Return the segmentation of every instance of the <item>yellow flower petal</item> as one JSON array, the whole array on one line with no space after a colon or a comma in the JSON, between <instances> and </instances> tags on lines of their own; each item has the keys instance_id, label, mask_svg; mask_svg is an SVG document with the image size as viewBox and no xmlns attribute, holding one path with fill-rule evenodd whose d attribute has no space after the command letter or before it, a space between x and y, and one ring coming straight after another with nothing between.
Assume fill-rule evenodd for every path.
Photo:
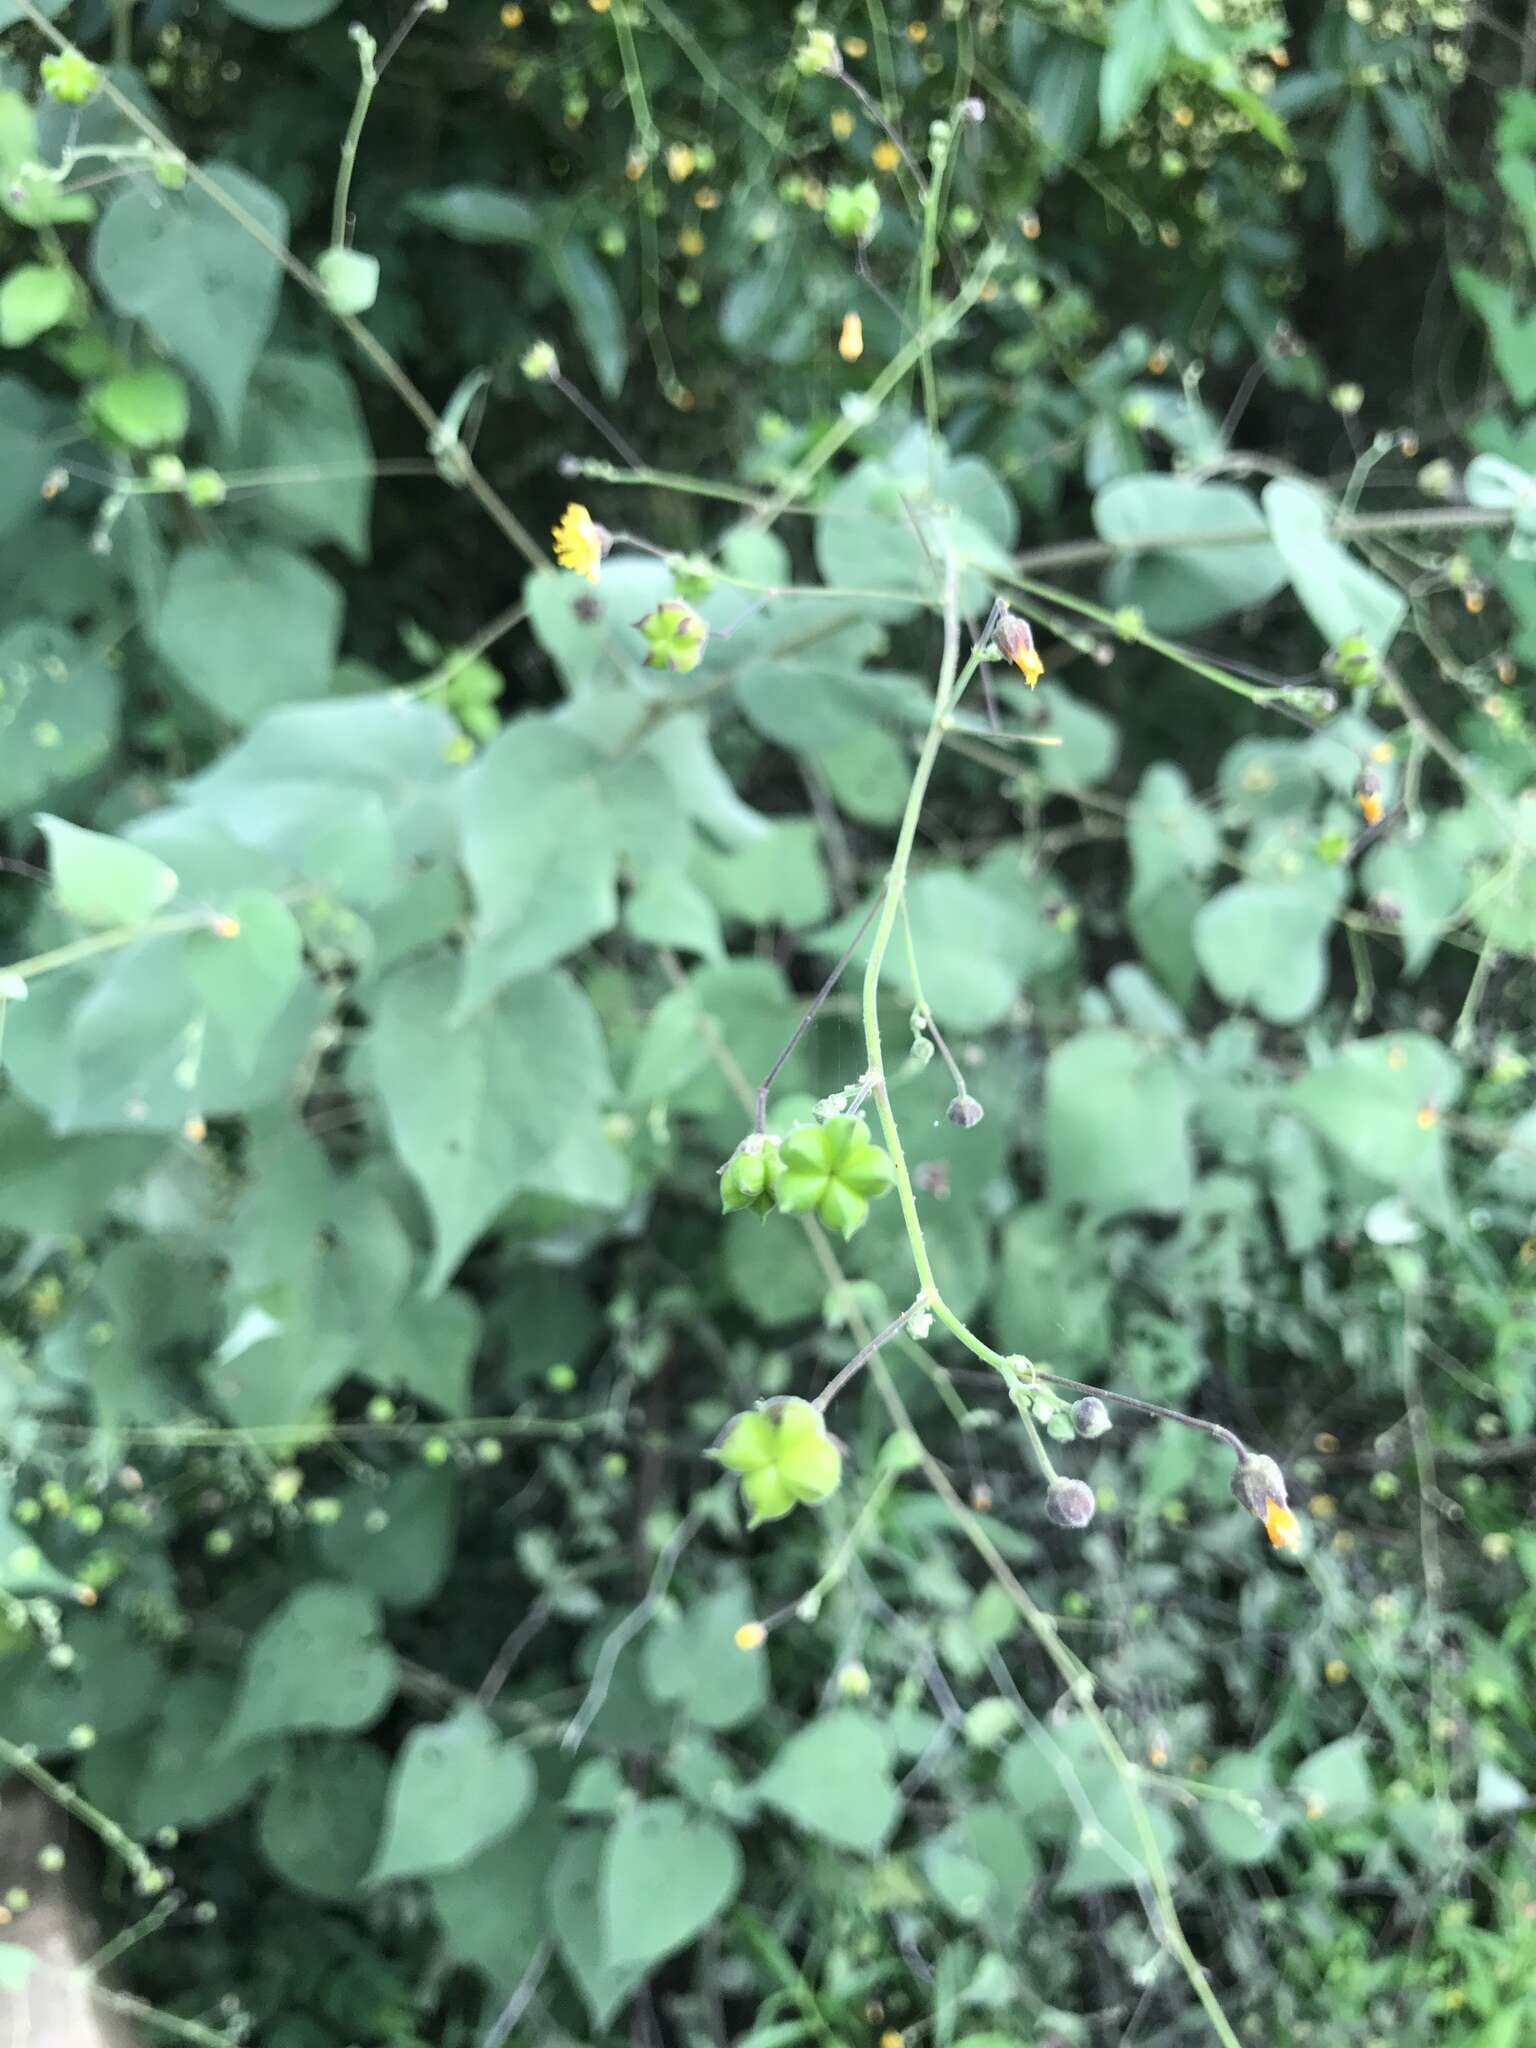
<instances>
[{"instance_id":1,"label":"yellow flower petal","mask_svg":"<svg viewBox=\"0 0 1536 2048\"><path fill-rule=\"evenodd\" d=\"M607 540L606 534L593 520L586 506L572 502L552 530L556 560L559 565L596 583Z\"/></svg>"},{"instance_id":2,"label":"yellow flower petal","mask_svg":"<svg viewBox=\"0 0 1536 2048\"><path fill-rule=\"evenodd\" d=\"M1272 1547L1298 1553L1301 1546L1300 1524L1295 1514L1285 1505L1271 1497L1266 1506L1263 1522Z\"/></svg>"},{"instance_id":3,"label":"yellow flower petal","mask_svg":"<svg viewBox=\"0 0 1536 2048\"><path fill-rule=\"evenodd\" d=\"M844 316L837 346L840 357L850 363L857 361L863 353L864 342L861 318L856 312L849 312Z\"/></svg>"}]
</instances>

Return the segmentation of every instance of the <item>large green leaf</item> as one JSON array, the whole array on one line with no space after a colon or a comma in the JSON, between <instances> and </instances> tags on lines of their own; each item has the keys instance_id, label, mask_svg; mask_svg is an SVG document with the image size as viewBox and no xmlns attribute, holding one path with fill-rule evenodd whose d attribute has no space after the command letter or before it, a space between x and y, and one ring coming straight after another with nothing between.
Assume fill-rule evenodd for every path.
<instances>
[{"instance_id":1,"label":"large green leaf","mask_svg":"<svg viewBox=\"0 0 1536 2048\"><path fill-rule=\"evenodd\" d=\"M849 1850L872 1855L885 1846L900 1816L901 1798L892 1775L889 1740L877 1722L862 1710L849 1707L820 1714L792 1735L757 1782L756 1793L808 1833Z\"/></svg>"},{"instance_id":2,"label":"large green leaf","mask_svg":"<svg viewBox=\"0 0 1536 2048\"><path fill-rule=\"evenodd\" d=\"M645 1963L618 1964L609 1958L601 1909L604 1837L594 1829L578 1828L567 1832L549 1869L546 1902L548 1921L561 1959L582 1998L595 2028L603 2030L631 1991L645 1978Z\"/></svg>"},{"instance_id":3,"label":"large green leaf","mask_svg":"<svg viewBox=\"0 0 1536 2048\"><path fill-rule=\"evenodd\" d=\"M704 1598L672 1618L657 1621L645 1641L642 1666L646 1688L658 1701L674 1705L701 1727L721 1731L738 1727L758 1713L769 1698L767 1657L741 1652L734 1640L737 1629L754 1617L744 1589L735 1588Z\"/></svg>"},{"instance_id":4,"label":"large green leaf","mask_svg":"<svg viewBox=\"0 0 1536 2048\"><path fill-rule=\"evenodd\" d=\"M236 1056L250 1069L293 994L303 972L303 938L295 918L280 898L263 891L243 891L223 900L220 910L238 929L189 934L184 953L188 977L208 1010L226 1029Z\"/></svg>"},{"instance_id":5,"label":"large green leaf","mask_svg":"<svg viewBox=\"0 0 1536 2048\"><path fill-rule=\"evenodd\" d=\"M680 866L689 837L660 769L644 758L608 759L598 747L555 719L531 716L513 721L486 752L460 789L464 859L479 909L475 940L466 957L463 990L455 1017L468 1016L507 983L555 964L618 921L617 876L621 856L637 871Z\"/></svg>"},{"instance_id":6,"label":"large green leaf","mask_svg":"<svg viewBox=\"0 0 1536 2048\"><path fill-rule=\"evenodd\" d=\"M262 28L278 31L292 31L309 27L323 19L339 5L339 0L226 0L229 11L237 17Z\"/></svg>"},{"instance_id":7,"label":"large green leaf","mask_svg":"<svg viewBox=\"0 0 1536 2048\"><path fill-rule=\"evenodd\" d=\"M386 1761L374 1745L354 1740L326 1738L295 1750L269 1789L258 1818L257 1839L268 1864L296 1891L326 1900L341 1901L356 1897L367 1871L380 1825L388 1776Z\"/></svg>"},{"instance_id":8,"label":"large green leaf","mask_svg":"<svg viewBox=\"0 0 1536 2048\"><path fill-rule=\"evenodd\" d=\"M179 1678L168 1691L159 1720L148 1740L145 1765L135 1787L132 1812L134 1828L146 1836L163 1827L201 1828L245 1803L264 1780L276 1773L286 1762L283 1746L275 1737L259 1739L230 1750L218 1745L217 1738L230 1717L233 1683L218 1672L194 1670Z\"/></svg>"},{"instance_id":9,"label":"large green leaf","mask_svg":"<svg viewBox=\"0 0 1536 2048\"><path fill-rule=\"evenodd\" d=\"M44 812L37 818L47 843L54 894L62 909L85 925L96 927L133 926L147 924L174 896L179 885L175 872L152 854L125 841L71 824Z\"/></svg>"},{"instance_id":10,"label":"large green leaf","mask_svg":"<svg viewBox=\"0 0 1536 2048\"><path fill-rule=\"evenodd\" d=\"M1329 533L1331 510L1327 501L1308 487L1287 479L1275 479L1263 490L1263 507L1276 548L1282 556L1296 595L1317 629L1331 647L1358 635L1379 652L1386 653L1407 613L1407 598L1375 571L1354 559Z\"/></svg>"},{"instance_id":11,"label":"large green leaf","mask_svg":"<svg viewBox=\"0 0 1536 2048\"><path fill-rule=\"evenodd\" d=\"M1270 599L1287 581L1287 565L1272 543L1258 501L1242 487L1158 474L1117 477L1095 494L1093 521L1101 537L1127 552L1110 570L1106 588L1113 604L1138 606L1153 627L1166 632L1186 632Z\"/></svg>"},{"instance_id":12,"label":"large green leaf","mask_svg":"<svg viewBox=\"0 0 1536 2048\"><path fill-rule=\"evenodd\" d=\"M610 1966L649 1968L717 1921L732 1902L742 1882L743 1858L734 1836L717 1821L692 1815L680 1801L660 1799L641 1802L622 1812L603 1841L599 1897L604 1949Z\"/></svg>"},{"instance_id":13,"label":"large green leaf","mask_svg":"<svg viewBox=\"0 0 1536 2048\"><path fill-rule=\"evenodd\" d=\"M200 546L187 549L174 562L155 630L159 647L178 676L202 701L232 723L247 726L282 704L323 695L331 686L342 615L342 593L332 578L303 556L267 542L251 542L239 547Z\"/></svg>"},{"instance_id":14,"label":"large green leaf","mask_svg":"<svg viewBox=\"0 0 1536 2048\"><path fill-rule=\"evenodd\" d=\"M578 239L549 234L539 237L539 257L566 301L598 387L611 399L623 389L628 363L628 324L617 292L609 276L591 249Z\"/></svg>"},{"instance_id":15,"label":"large green leaf","mask_svg":"<svg viewBox=\"0 0 1536 2048\"><path fill-rule=\"evenodd\" d=\"M1290 1085L1289 1104L1349 1164L1372 1179L1402 1186L1426 1171L1444 1143L1438 1120L1458 1100L1464 1080L1459 1061L1438 1041L1417 1032L1397 1032L1340 1046Z\"/></svg>"},{"instance_id":16,"label":"large green leaf","mask_svg":"<svg viewBox=\"0 0 1536 2048\"><path fill-rule=\"evenodd\" d=\"M381 1617L376 1599L355 1587L315 1580L299 1587L256 1633L246 1650L235 1702L219 1745L227 1753L263 1736L301 1730L348 1730L372 1724L395 1692L398 1671L393 1653L380 1638Z\"/></svg>"},{"instance_id":17,"label":"large green leaf","mask_svg":"<svg viewBox=\"0 0 1536 2048\"><path fill-rule=\"evenodd\" d=\"M330 357L272 349L260 359L250 382L235 461L240 470L268 472L237 498L281 537L301 545L333 540L359 561L368 557L373 461L366 425L354 386L339 364Z\"/></svg>"},{"instance_id":18,"label":"large green leaf","mask_svg":"<svg viewBox=\"0 0 1536 2048\"><path fill-rule=\"evenodd\" d=\"M1161 73L1172 44L1163 0L1119 0L1110 18L1109 42L1099 73L1099 107L1101 136L1112 141L1139 111Z\"/></svg>"},{"instance_id":19,"label":"large green leaf","mask_svg":"<svg viewBox=\"0 0 1536 2048\"><path fill-rule=\"evenodd\" d=\"M433 1219L435 1247L427 1282L430 1292L441 1288L473 1242L518 1192L535 1186L573 1129L593 1129L611 1085L600 1028L585 998L565 976L546 972L515 982L463 1023L450 1025L458 974L450 956L440 953L409 962L385 980L377 995L370 1060L396 1149L422 1190Z\"/></svg>"},{"instance_id":20,"label":"large green leaf","mask_svg":"<svg viewBox=\"0 0 1536 2048\"><path fill-rule=\"evenodd\" d=\"M404 202L408 214L458 241L474 245L533 244L539 237L541 214L534 204L518 196L492 187L465 184L432 192L414 193Z\"/></svg>"},{"instance_id":21,"label":"large green leaf","mask_svg":"<svg viewBox=\"0 0 1536 2048\"><path fill-rule=\"evenodd\" d=\"M40 621L16 624L0 638L0 816L27 810L57 787L71 783L96 769L106 759L118 731L119 685L111 673L75 635L62 626ZM4 430L0 425L0 460L4 455Z\"/></svg>"},{"instance_id":22,"label":"large green leaf","mask_svg":"<svg viewBox=\"0 0 1536 2048\"><path fill-rule=\"evenodd\" d=\"M368 1880L371 1884L458 1868L520 1823L536 1793L534 1767L526 1751L516 1742L502 1739L487 1715L474 1702L466 1702L443 1723L411 1731L397 1756L391 1776L385 1827Z\"/></svg>"},{"instance_id":23,"label":"large green leaf","mask_svg":"<svg viewBox=\"0 0 1536 2048\"><path fill-rule=\"evenodd\" d=\"M104 212L93 241L93 264L103 291L118 312L142 320L158 341L190 370L206 390L223 431L232 438L239 428L247 384L275 317L281 273L277 255L227 210L221 199L255 223L267 243L287 245L287 210L277 196L241 170L215 163L204 173L213 192L191 182L180 192L167 192L148 178L127 181Z\"/></svg>"},{"instance_id":24,"label":"large green leaf","mask_svg":"<svg viewBox=\"0 0 1536 2048\"><path fill-rule=\"evenodd\" d=\"M1218 892L1204 904L1193 923L1194 951L1214 992L1233 1007L1251 1008L1272 1023L1292 1024L1314 1011L1327 987L1327 944L1335 909L1330 889L1259 881L1242 881Z\"/></svg>"},{"instance_id":25,"label":"large green leaf","mask_svg":"<svg viewBox=\"0 0 1536 2048\"><path fill-rule=\"evenodd\" d=\"M1235 1753L1220 1757L1203 1782L1208 1790L1202 1794L1198 1808L1200 1829L1217 1856L1225 1863L1245 1867L1271 1860L1278 1850L1288 1816L1278 1794L1270 1762L1263 1755Z\"/></svg>"},{"instance_id":26,"label":"large green leaf","mask_svg":"<svg viewBox=\"0 0 1536 2048\"><path fill-rule=\"evenodd\" d=\"M1047 1188L1054 1203L1080 1203L1096 1214L1109 1215L1138 1210L1175 1214L1188 1200L1193 1178L1187 1084L1171 1056L1124 1031L1091 1028L1066 1041L1053 1052L1046 1070L1043 1139Z\"/></svg>"},{"instance_id":27,"label":"large green leaf","mask_svg":"<svg viewBox=\"0 0 1536 2048\"><path fill-rule=\"evenodd\" d=\"M316 1530L316 1547L326 1567L371 1592L387 1606L408 1611L423 1606L441 1591L451 1568L458 1522L459 1478L453 1470L416 1464L392 1473L386 1486L368 1482L347 1489L340 1495L338 1519ZM407 1301L386 1322L385 1333L416 1310L438 1311L458 1298L449 1296L430 1302ZM377 1339L366 1345L359 1369L367 1370Z\"/></svg>"}]
</instances>

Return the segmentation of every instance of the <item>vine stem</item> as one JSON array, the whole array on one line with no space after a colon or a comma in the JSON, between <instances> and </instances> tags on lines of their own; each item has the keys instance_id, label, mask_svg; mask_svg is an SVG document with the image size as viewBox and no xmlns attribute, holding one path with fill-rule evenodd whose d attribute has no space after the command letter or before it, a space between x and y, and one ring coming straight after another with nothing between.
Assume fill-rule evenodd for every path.
<instances>
[{"instance_id":1,"label":"vine stem","mask_svg":"<svg viewBox=\"0 0 1536 2048\"><path fill-rule=\"evenodd\" d=\"M1060 1674L1124 1787L1148 1878L1160 1939L1179 1965L1223 2048L1242 2046L1182 1929L1168 1874L1133 1767L1093 1695L1093 1677L1062 1641L1054 1623L1032 1600L975 1516L966 1508L948 1476L918 1436L877 1346L870 1353L870 1368L892 1421L914 1437L927 1481L943 1499ZM932 716L915 769L886 881L884 903L865 973L862 1004L867 1068L885 1143L893 1161L898 1196L920 1288L918 1299L964 1344L1012 1381L1016 1369L981 1341L944 1301L934 1276L898 1125L891 1107L883 1066L878 1008L879 978L904 893L919 819L951 711L978 666L982 642L974 647L965 668L957 673L959 634L954 558L946 570L945 645ZM837 1266L821 1233L817 1232L828 1261Z\"/></svg>"}]
</instances>

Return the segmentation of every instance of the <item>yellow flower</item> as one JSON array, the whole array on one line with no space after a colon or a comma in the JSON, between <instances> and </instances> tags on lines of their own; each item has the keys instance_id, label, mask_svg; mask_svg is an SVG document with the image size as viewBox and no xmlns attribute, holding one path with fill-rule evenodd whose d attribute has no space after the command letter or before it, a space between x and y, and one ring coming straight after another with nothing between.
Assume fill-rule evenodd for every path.
<instances>
[{"instance_id":1,"label":"yellow flower","mask_svg":"<svg viewBox=\"0 0 1536 2048\"><path fill-rule=\"evenodd\" d=\"M734 1633L734 1642L738 1649L747 1652L755 1651L763 1646L767 1637L767 1630L761 1622L755 1620L741 1624Z\"/></svg>"},{"instance_id":2,"label":"yellow flower","mask_svg":"<svg viewBox=\"0 0 1536 2048\"><path fill-rule=\"evenodd\" d=\"M1021 672L1030 688L1034 688L1044 673L1044 666L1035 646L1031 629L1028 622L1005 609L996 627L995 639L1005 658Z\"/></svg>"},{"instance_id":3,"label":"yellow flower","mask_svg":"<svg viewBox=\"0 0 1536 2048\"><path fill-rule=\"evenodd\" d=\"M846 140L852 135L854 127L854 117L847 109L838 109L833 111L830 117L830 124L833 135L840 140Z\"/></svg>"},{"instance_id":4,"label":"yellow flower","mask_svg":"<svg viewBox=\"0 0 1536 2048\"><path fill-rule=\"evenodd\" d=\"M883 139L875 144L871 152L871 159L875 167L882 172L894 171L900 161L900 150L894 142L888 139Z\"/></svg>"},{"instance_id":5,"label":"yellow flower","mask_svg":"<svg viewBox=\"0 0 1536 2048\"><path fill-rule=\"evenodd\" d=\"M697 161L692 147L683 143L670 144L665 153L665 161L669 178L675 183L685 182L693 173Z\"/></svg>"},{"instance_id":6,"label":"yellow flower","mask_svg":"<svg viewBox=\"0 0 1536 2048\"><path fill-rule=\"evenodd\" d=\"M1266 1532L1273 1547L1297 1553L1301 1546L1300 1524L1294 1512L1272 1496L1267 1502L1263 1518Z\"/></svg>"},{"instance_id":7,"label":"yellow flower","mask_svg":"<svg viewBox=\"0 0 1536 2048\"><path fill-rule=\"evenodd\" d=\"M1380 823L1384 815L1384 804L1380 792L1367 790L1360 793L1356 798L1367 826L1374 826Z\"/></svg>"},{"instance_id":8,"label":"yellow flower","mask_svg":"<svg viewBox=\"0 0 1536 2048\"><path fill-rule=\"evenodd\" d=\"M586 507L572 502L552 530L557 561L560 566L581 575L594 584L598 582L599 568L610 540L605 530L595 523Z\"/></svg>"},{"instance_id":9,"label":"yellow flower","mask_svg":"<svg viewBox=\"0 0 1536 2048\"><path fill-rule=\"evenodd\" d=\"M856 312L848 312L844 317L837 345L840 357L846 362L856 362L863 353L864 342L861 318Z\"/></svg>"}]
</instances>

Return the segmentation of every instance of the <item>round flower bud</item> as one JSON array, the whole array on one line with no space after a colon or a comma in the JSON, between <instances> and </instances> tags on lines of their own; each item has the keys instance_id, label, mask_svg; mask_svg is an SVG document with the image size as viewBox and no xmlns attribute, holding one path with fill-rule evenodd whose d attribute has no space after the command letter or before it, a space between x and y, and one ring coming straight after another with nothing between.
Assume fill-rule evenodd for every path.
<instances>
[{"instance_id":1,"label":"round flower bud","mask_svg":"<svg viewBox=\"0 0 1536 2048\"><path fill-rule=\"evenodd\" d=\"M946 1109L947 1120L964 1129L974 1128L984 1117L984 1106L968 1093L964 1092L951 1100Z\"/></svg>"},{"instance_id":2,"label":"round flower bud","mask_svg":"<svg viewBox=\"0 0 1536 2048\"><path fill-rule=\"evenodd\" d=\"M1072 1423L1078 1435L1090 1439L1102 1436L1112 1428L1112 1419L1104 1402L1098 1398L1090 1396L1079 1400L1071 1410Z\"/></svg>"},{"instance_id":3,"label":"round flower bud","mask_svg":"<svg viewBox=\"0 0 1536 2048\"><path fill-rule=\"evenodd\" d=\"M1097 1504L1092 1488L1083 1481L1058 1477L1048 1488L1046 1499L1047 1518L1059 1528L1075 1530L1085 1528L1094 1518Z\"/></svg>"},{"instance_id":4,"label":"round flower bud","mask_svg":"<svg viewBox=\"0 0 1536 2048\"><path fill-rule=\"evenodd\" d=\"M820 28L812 28L807 31L793 54L792 61L795 69L802 76L839 75L843 67L841 54L836 39L830 31Z\"/></svg>"}]
</instances>

